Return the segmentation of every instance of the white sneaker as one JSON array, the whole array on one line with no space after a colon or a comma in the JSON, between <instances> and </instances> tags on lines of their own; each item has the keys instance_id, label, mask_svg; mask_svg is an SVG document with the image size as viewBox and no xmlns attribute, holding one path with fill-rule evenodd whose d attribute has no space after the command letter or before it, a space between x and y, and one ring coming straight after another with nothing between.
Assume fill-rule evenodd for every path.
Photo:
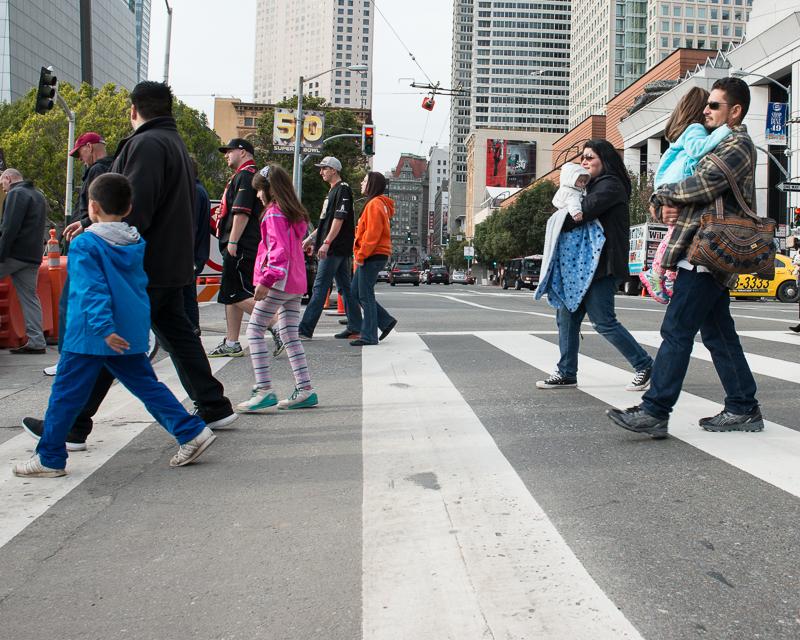
<instances>
[{"instance_id":1,"label":"white sneaker","mask_svg":"<svg viewBox=\"0 0 800 640\"><path fill-rule=\"evenodd\" d=\"M57 372L57 369L58 363L57 363L53 365L45 368L43 370L44 375L49 376L55 376Z\"/></svg>"},{"instance_id":2,"label":"white sneaker","mask_svg":"<svg viewBox=\"0 0 800 640\"><path fill-rule=\"evenodd\" d=\"M283 410L306 408L309 408L318 405L318 400L317 395L313 389L300 389L296 388L289 398L282 400L278 403L278 409Z\"/></svg>"},{"instance_id":3,"label":"white sneaker","mask_svg":"<svg viewBox=\"0 0 800 640\"><path fill-rule=\"evenodd\" d=\"M171 467L184 466L194 461L215 441L216 437L212 431L207 426L196 437L184 444L179 446L178 452L172 458L169 463Z\"/></svg>"},{"instance_id":4,"label":"white sneaker","mask_svg":"<svg viewBox=\"0 0 800 640\"><path fill-rule=\"evenodd\" d=\"M13 469L13 475L20 477L26 477L49 478L59 477L67 475L66 469L55 469L44 466L41 462L38 455L35 455L25 462L15 465Z\"/></svg>"},{"instance_id":5,"label":"white sneaker","mask_svg":"<svg viewBox=\"0 0 800 640\"><path fill-rule=\"evenodd\" d=\"M276 395L271 389L261 389L255 386L252 391L250 399L240 403L236 406L237 411L245 413L258 412L276 406L278 402Z\"/></svg>"}]
</instances>

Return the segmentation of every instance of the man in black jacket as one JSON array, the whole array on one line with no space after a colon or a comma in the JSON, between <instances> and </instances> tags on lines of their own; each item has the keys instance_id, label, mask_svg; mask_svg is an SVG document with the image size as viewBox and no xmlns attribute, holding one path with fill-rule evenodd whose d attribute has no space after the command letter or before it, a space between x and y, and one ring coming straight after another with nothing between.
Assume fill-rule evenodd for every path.
<instances>
[{"instance_id":1,"label":"man in black jacket","mask_svg":"<svg viewBox=\"0 0 800 640\"><path fill-rule=\"evenodd\" d=\"M213 376L199 337L195 334L183 308L183 288L194 279L194 209L196 194L194 177L188 152L178 132L172 113L173 96L170 88L163 83L145 81L138 84L131 93L131 122L135 132L119 144L111 170L127 176L133 187L133 208L125 222L136 227L146 242L144 265L149 281L148 288L151 310L152 327L161 344L170 355L186 392L195 403L198 413L211 429L227 426L237 418L221 385ZM105 369L96 383L90 400L67 437L68 450L86 449L85 440L91 429L91 420L114 379ZM42 421L25 418L22 425L34 438L41 435Z\"/></svg>"},{"instance_id":2,"label":"man in black jacket","mask_svg":"<svg viewBox=\"0 0 800 640\"><path fill-rule=\"evenodd\" d=\"M105 140L98 134L94 132L86 132L79 137L70 153L71 157L77 157L84 165L81 188L78 199L78 210L73 214L71 224L65 228L64 235L67 240L71 240L91 224L88 213L88 190L93 180L98 176L110 171L113 160L107 153Z\"/></svg>"},{"instance_id":3,"label":"man in black jacket","mask_svg":"<svg viewBox=\"0 0 800 640\"><path fill-rule=\"evenodd\" d=\"M38 270L42 260L44 235L47 213L47 204L43 195L15 169L7 168L0 177L0 186L7 195L4 203L2 223L0 227L0 278L11 276L23 312L28 340L26 344L10 351L15 354L45 354L45 340L42 329L42 310L36 291Z\"/></svg>"}]
</instances>

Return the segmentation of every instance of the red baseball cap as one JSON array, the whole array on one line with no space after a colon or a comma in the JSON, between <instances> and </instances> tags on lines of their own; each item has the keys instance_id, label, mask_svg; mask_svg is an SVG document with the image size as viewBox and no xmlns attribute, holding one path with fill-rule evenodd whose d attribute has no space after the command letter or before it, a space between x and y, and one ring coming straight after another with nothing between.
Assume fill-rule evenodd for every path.
<instances>
[{"instance_id":1,"label":"red baseball cap","mask_svg":"<svg viewBox=\"0 0 800 640\"><path fill-rule=\"evenodd\" d=\"M68 155L75 157L81 147L87 144L97 143L106 144L105 140L98 134L94 132L86 132L79 136L73 148Z\"/></svg>"}]
</instances>

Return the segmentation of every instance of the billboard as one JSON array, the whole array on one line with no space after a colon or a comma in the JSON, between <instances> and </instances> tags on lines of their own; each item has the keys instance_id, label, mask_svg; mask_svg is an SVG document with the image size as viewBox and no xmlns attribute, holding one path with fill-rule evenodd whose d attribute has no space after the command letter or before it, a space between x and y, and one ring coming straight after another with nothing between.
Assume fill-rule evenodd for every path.
<instances>
[{"instance_id":1,"label":"billboard","mask_svg":"<svg viewBox=\"0 0 800 640\"><path fill-rule=\"evenodd\" d=\"M769 102L766 125L765 139L769 145L787 145L787 140L786 127L787 123L788 103Z\"/></svg>"},{"instance_id":2,"label":"billboard","mask_svg":"<svg viewBox=\"0 0 800 640\"><path fill-rule=\"evenodd\" d=\"M294 153L296 126L295 112L291 109L281 108L275 108L273 131L273 148L275 153ZM303 136L301 140L301 150L303 154L321 153L325 117L323 112L315 111L303 111Z\"/></svg>"},{"instance_id":3,"label":"billboard","mask_svg":"<svg viewBox=\"0 0 800 640\"><path fill-rule=\"evenodd\" d=\"M488 139L487 143L486 168L486 186L522 188L527 186L534 181L536 168L536 141L518 141L498 139Z\"/></svg>"}]
</instances>

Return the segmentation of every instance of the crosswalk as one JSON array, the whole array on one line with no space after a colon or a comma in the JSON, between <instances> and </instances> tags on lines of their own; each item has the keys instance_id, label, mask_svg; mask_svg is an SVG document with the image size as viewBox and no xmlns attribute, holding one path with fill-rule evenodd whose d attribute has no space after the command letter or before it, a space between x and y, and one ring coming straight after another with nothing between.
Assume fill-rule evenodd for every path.
<instances>
[{"instance_id":1,"label":"crosswalk","mask_svg":"<svg viewBox=\"0 0 800 640\"><path fill-rule=\"evenodd\" d=\"M742 580L755 605L776 606L776 612L755 614L741 635L722 633L723 622L709 637L749 637L754 627L764 627L762 637L800 637L800 547L794 515L800 511L800 432L796 420L768 421L764 433L713 434L697 428L697 418L719 412L722 402L706 386L713 372L708 351L698 342L693 350L691 373L670 421L670 440L654 441L614 428L603 415L603 408L632 406L639 396L623 390L632 374L594 331L584 331L577 390L535 391L533 381L551 371L559 356L555 331L454 331L394 332L391 339L344 362L360 380L361 466L361 633L364 640L505 638L594 639L691 637L687 630L657 620L675 615L699 616L690 596L661 591L662 572L684 582L687 595L708 589L707 598L697 609L729 611L736 606L718 585ZM58 482L24 481L0 473L0 550L99 469L115 464L115 455L153 423L140 403L115 386L98 419L98 434L87 453L69 457L70 476ZM690 564L698 552L673 541L647 570L637 566L641 541L630 542L627 530L657 537L672 526L671 539L690 534L689 525L712 532L729 526L702 522L705 513L734 508L738 499L776 511L775 524L794 523L794 533L766 552L781 569L763 565L747 571L735 561L736 549L698 573ZM690 515L674 522L655 505L640 522L595 523L596 514L554 508L554 497L575 499L570 478L578 471L565 463L565 452L536 449L557 446L567 447L594 489L611 487L611 505L642 499L630 488L630 467L646 459L655 502L673 510L683 500ZM742 332L748 361L763 389L775 385L793 393L800 382L797 335L771 330ZM772 526L731 514L729 525L739 527L739 543L745 548ZM0 444L0 460L11 462L31 455L32 441L22 433ZM631 543L633 569L597 556L598 550ZM457 303L492 308L491 299L448 292L435 294ZM157 366L159 376L181 397L180 385L168 359ZM661 342L657 331L632 331L638 342L654 351ZM768 582L788 592L779 605L757 593ZM231 365L248 378L246 359L211 361L216 372ZM711 489L692 495L685 482L691 474ZM325 347L308 346L313 365L321 366ZM728 478L727 487L747 487L745 496L716 485L713 478ZM515 385L498 396L501 407L492 403L494 384ZM672 487L680 487L681 500L669 505L663 498ZM560 460L552 477L529 465L544 465ZM646 595L631 598L625 586L634 584ZM644 597L656 604L654 618L641 603ZM337 392L321 383L321 401ZM586 541L600 529L607 539ZM613 461L594 466L593 446L599 459ZM542 414L528 430L523 423ZM552 315L520 308L519 313ZM455 364L469 361L469 372ZM680 467L688 457L695 467Z\"/></svg>"}]
</instances>

